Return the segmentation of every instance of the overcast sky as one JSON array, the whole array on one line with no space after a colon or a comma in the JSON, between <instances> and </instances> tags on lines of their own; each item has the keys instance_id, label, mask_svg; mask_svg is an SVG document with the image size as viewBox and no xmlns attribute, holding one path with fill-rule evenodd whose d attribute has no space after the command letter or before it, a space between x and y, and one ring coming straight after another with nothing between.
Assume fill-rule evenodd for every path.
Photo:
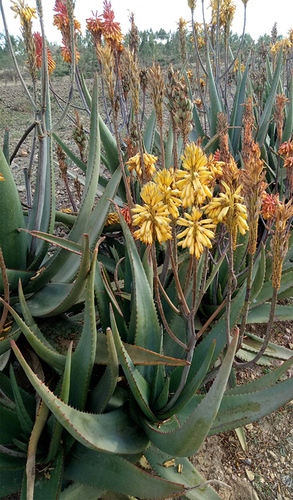
<instances>
[{"instance_id":1,"label":"overcast sky","mask_svg":"<svg viewBox=\"0 0 293 500\"><path fill-rule=\"evenodd\" d=\"M177 30L177 23L180 17L190 21L190 11L187 0L149 0L145 1L137 0L112 0L112 4L115 14L115 20L121 23L123 34L129 30L129 13L134 11L135 21L139 30L146 30L151 28L157 32L161 27L168 32ZM247 7L247 17L246 32L256 39L265 33L269 34L275 21L278 26L278 33L287 36L289 28L293 28L293 0L249 0ZM85 29L85 18L91 17L91 10L97 11L100 15L103 10L103 0L76 0L75 15ZM43 0L46 35L50 42L61 40L58 30L52 26L53 18L53 7L56 0ZM16 36L20 34L18 19L14 19L14 14L10 9L10 0L2 0L5 10L10 33ZM243 4L241 0L234 0L236 7L236 12L232 28L233 32L241 33L243 25ZM195 20L201 23L201 1L197 0ZM210 21L210 9L207 9L206 20ZM34 6L34 0L24 1L30 6ZM0 15L0 32L3 32L3 23ZM204 4L208 7L210 0L205 0ZM35 22L34 29L38 31L38 26Z\"/></svg>"}]
</instances>

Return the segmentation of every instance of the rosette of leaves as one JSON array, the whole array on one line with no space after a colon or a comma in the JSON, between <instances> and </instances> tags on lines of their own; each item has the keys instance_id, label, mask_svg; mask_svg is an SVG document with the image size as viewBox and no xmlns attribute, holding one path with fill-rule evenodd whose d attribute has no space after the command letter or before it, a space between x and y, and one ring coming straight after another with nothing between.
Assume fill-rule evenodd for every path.
<instances>
[{"instance_id":1,"label":"rosette of leaves","mask_svg":"<svg viewBox=\"0 0 293 500\"><path fill-rule=\"evenodd\" d=\"M1 374L2 397L0 403L2 427L1 470L2 496L21 489L23 498L78 498L86 493L91 498L103 497L106 493L143 498L165 498L177 496L194 499L215 499L219 497L211 485L206 483L186 457L197 453L207 436L239 427L260 418L283 405L293 397L293 378L276 383L293 362L292 358L267 375L246 384L227 389L237 343L236 334L226 352L225 319L220 319L195 349L190 365L179 356L180 350L171 338L167 340L156 310L152 289L152 274L146 258L142 259L124 218L119 216L125 240L125 258L120 270L119 291L114 285L102 264L96 261L97 248L92 258L87 254L89 269L85 290L85 308L82 317L63 318L63 329L77 329L80 333L75 351L70 344L66 355L58 351L43 334L33 318L20 286L19 297L23 319L10 305L9 310L29 343L42 361L44 381L35 373L12 340L13 353L42 401L35 414L36 399L18 386L12 367L5 367ZM242 308L245 292L244 286L234 299L231 316L231 325L235 324ZM165 312L182 336L186 335L180 316L175 316L165 303ZM158 475L151 475L140 467L143 455ZM188 376L182 386L182 372L189 366ZM167 289L171 297L174 292L172 281ZM207 391L206 384L212 380L212 386ZM100 364L107 365L102 371ZM56 320L48 318L46 323Z\"/></svg>"}]
</instances>

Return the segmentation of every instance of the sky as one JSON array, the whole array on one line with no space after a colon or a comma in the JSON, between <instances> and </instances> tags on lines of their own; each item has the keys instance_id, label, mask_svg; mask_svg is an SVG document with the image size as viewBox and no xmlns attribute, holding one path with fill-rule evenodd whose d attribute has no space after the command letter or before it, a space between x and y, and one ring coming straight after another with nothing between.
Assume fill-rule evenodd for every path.
<instances>
[{"instance_id":1,"label":"sky","mask_svg":"<svg viewBox=\"0 0 293 500\"><path fill-rule=\"evenodd\" d=\"M187 0L112 0L112 7L115 13L115 20L120 22L123 34L129 30L129 14L134 11L136 24L141 31L152 28L154 32L162 28L168 31L176 32L178 19L182 16L185 20L190 21L190 11ZM265 33L270 34L273 24L277 21L278 33L287 36L289 28L293 28L293 9L292 0L249 0L247 6L247 16L246 31L256 40ZM75 16L81 23L84 31L86 18L91 17L91 11L102 13L103 9L103 0L76 0L75 11ZM43 0L45 27L47 39L51 42L61 42L61 37L56 27L52 27L53 17L53 7L56 0ZM10 0L3 0L4 8L10 33L15 36L20 35L19 23L18 19L14 19L14 14L10 8ZM232 28L233 32L241 34L243 26L243 14L244 8L241 0L234 0L236 11ZM202 1L198 0L195 15L195 20L202 23L201 6ZM34 0L24 0L30 7L34 6ZM210 9L206 10L206 21L210 21ZM0 15L0 32L4 32L2 20ZM36 21L33 30L40 31ZM205 0L204 4L208 7L210 0Z\"/></svg>"}]
</instances>

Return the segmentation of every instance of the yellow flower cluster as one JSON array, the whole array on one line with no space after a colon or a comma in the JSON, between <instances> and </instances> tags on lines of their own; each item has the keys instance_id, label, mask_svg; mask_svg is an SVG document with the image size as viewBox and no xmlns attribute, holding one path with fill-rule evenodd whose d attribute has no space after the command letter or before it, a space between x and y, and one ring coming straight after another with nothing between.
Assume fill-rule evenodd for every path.
<instances>
[{"instance_id":1,"label":"yellow flower cluster","mask_svg":"<svg viewBox=\"0 0 293 500\"><path fill-rule=\"evenodd\" d=\"M134 237L151 246L156 240L160 243L172 239L172 227L183 225L184 229L176 235L180 241L177 245L189 249L190 254L198 259L205 248L211 248L217 223L221 222L225 224L232 237L235 248L238 229L242 235L248 230L247 219L247 211L240 193L242 188L238 183L235 187L222 181L223 192L217 197L213 197L212 193L216 178L223 175L222 168L224 163L216 160L216 156L212 155L208 158L200 147L193 142L186 146L182 160L182 169L174 172L173 168L161 170L154 175L153 180L144 185L141 191L141 198L145 204L141 205L137 204L132 210L133 214L133 225L139 227L134 233ZM133 161L137 156L129 160L128 165L136 170L137 160ZM180 207L187 210L179 217ZM143 173L138 171L140 177ZM147 154L147 158L152 156ZM201 206L206 202L206 206Z\"/></svg>"},{"instance_id":2,"label":"yellow flower cluster","mask_svg":"<svg viewBox=\"0 0 293 500\"><path fill-rule=\"evenodd\" d=\"M242 235L249 229L247 223L247 209L243 203L244 199L240 194L242 188L241 184L236 190L228 186L223 180L221 184L225 187L225 192L220 193L218 197L214 197L209 204L204 207L205 213L215 222L221 222L225 224L228 230L232 235L234 249L235 249L238 229Z\"/></svg>"},{"instance_id":3,"label":"yellow flower cluster","mask_svg":"<svg viewBox=\"0 0 293 500\"><path fill-rule=\"evenodd\" d=\"M167 207L163 202L163 195L156 184L151 181L143 186L140 194L144 204L143 206L136 204L132 211L135 215L133 217L133 224L139 226L139 229L134 232L134 237L151 246L156 239L160 243L172 238L169 213Z\"/></svg>"},{"instance_id":4,"label":"yellow flower cluster","mask_svg":"<svg viewBox=\"0 0 293 500\"><path fill-rule=\"evenodd\" d=\"M14 4L11 7L12 11L16 12L15 13L15 19L19 14L21 23L23 25L25 21L31 21L32 17L37 18L36 13L36 8L32 8L25 4L24 5L24 0L18 0L16 1L12 0L10 1Z\"/></svg>"},{"instance_id":5,"label":"yellow flower cluster","mask_svg":"<svg viewBox=\"0 0 293 500\"><path fill-rule=\"evenodd\" d=\"M143 158L145 173L145 180L150 181L156 171L155 164L158 158L155 156L147 153L143 153ZM142 182L143 180L143 169L142 165L141 156L138 152L134 157L130 158L126 165L128 165L128 169L131 173L135 171L139 181Z\"/></svg>"},{"instance_id":6,"label":"yellow flower cluster","mask_svg":"<svg viewBox=\"0 0 293 500\"><path fill-rule=\"evenodd\" d=\"M174 170L171 168L168 170L164 169L156 174L154 181L162 195L162 201L167 207L169 214L175 219L179 218L179 213L178 208L181 204L181 201L179 197L180 193L178 189L176 189L175 184Z\"/></svg>"},{"instance_id":7,"label":"yellow flower cluster","mask_svg":"<svg viewBox=\"0 0 293 500\"><path fill-rule=\"evenodd\" d=\"M232 20L233 20L236 9L236 7L232 0L220 0L219 11L220 26L224 27L224 29L227 25L231 25ZM211 0L212 14L212 24L215 25L217 24L217 18L218 0Z\"/></svg>"},{"instance_id":8,"label":"yellow flower cluster","mask_svg":"<svg viewBox=\"0 0 293 500\"><path fill-rule=\"evenodd\" d=\"M3 175L0 171L0 181L4 181L5 180Z\"/></svg>"},{"instance_id":9,"label":"yellow flower cluster","mask_svg":"<svg viewBox=\"0 0 293 500\"><path fill-rule=\"evenodd\" d=\"M291 42L289 38L285 38L281 40L279 40L273 45L271 45L271 53L274 54L278 54L281 49L284 53L290 50L293 46L293 42Z\"/></svg>"},{"instance_id":10,"label":"yellow flower cluster","mask_svg":"<svg viewBox=\"0 0 293 500\"><path fill-rule=\"evenodd\" d=\"M176 173L176 186L180 193L183 208L190 207L194 205L202 205L206 198L212 198L212 183L214 179L214 175L208 164L208 158L203 152L201 148L194 143L191 143L186 146L184 153L181 157L182 161L182 170L178 170Z\"/></svg>"}]
</instances>

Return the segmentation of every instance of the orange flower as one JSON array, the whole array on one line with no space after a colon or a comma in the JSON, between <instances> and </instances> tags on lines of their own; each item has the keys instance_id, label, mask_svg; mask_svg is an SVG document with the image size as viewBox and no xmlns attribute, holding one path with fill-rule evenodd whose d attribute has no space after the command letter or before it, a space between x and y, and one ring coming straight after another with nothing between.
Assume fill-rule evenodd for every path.
<instances>
[{"instance_id":1,"label":"orange flower","mask_svg":"<svg viewBox=\"0 0 293 500\"><path fill-rule=\"evenodd\" d=\"M275 218L277 205L279 202L279 194L275 195L271 194L270 196L267 192L264 192L262 196L262 206L261 215L262 213L264 219L267 220L271 220Z\"/></svg>"},{"instance_id":2,"label":"orange flower","mask_svg":"<svg viewBox=\"0 0 293 500\"><path fill-rule=\"evenodd\" d=\"M42 65L42 59L43 43L41 34L39 32L35 32L33 35L36 49L36 64L38 69L40 69ZM47 48L47 52L48 68L50 76L53 72L56 66L54 61L51 55L51 53L48 47Z\"/></svg>"},{"instance_id":3,"label":"orange flower","mask_svg":"<svg viewBox=\"0 0 293 500\"><path fill-rule=\"evenodd\" d=\"M54 11L58 13L54 15L54 20L53 24L61 31L62 35L62 40L63 46L61 49L61 53L65 62L71 62L71 49L70 51L71 44L70 23L66 5L62 0L56 0ZM81 26L79 22L75 18L74 20L75 40L76 38L76 33L78 30L81 34ZM80 56L78 52L75 47L75 56L78 61Z\"/></svg>"},{"instance_id":4,"label":"orange flower","mask_svg":"<svg viewBox=\"0 0 293 500\"><path fill-rule=\"evenodd\" d=\"M121 43L124 38L121 31L120 23L114 21L115 15L111 5L111 1L104 0L104 7L103 16L104 20L103 25L103 35L105 39L106 43L112 46L112 48L119 47Z\"/></svg>"},{"instance_id":5,"label":"orange flower","mask_svg":"<svg viewBox=\"0 0 293 500\"><path fill-rule=\"evenodd\" d=\"M101 37L103 33L103 29L104 25L103 21L100 19L101 15L98 16L97 12L94 14L92 10L92 16L94 17L86 19L87 27L88 31L91 33L94 39L95 43L100 44L101 42Z\"/></svg>"}]
</instances>

